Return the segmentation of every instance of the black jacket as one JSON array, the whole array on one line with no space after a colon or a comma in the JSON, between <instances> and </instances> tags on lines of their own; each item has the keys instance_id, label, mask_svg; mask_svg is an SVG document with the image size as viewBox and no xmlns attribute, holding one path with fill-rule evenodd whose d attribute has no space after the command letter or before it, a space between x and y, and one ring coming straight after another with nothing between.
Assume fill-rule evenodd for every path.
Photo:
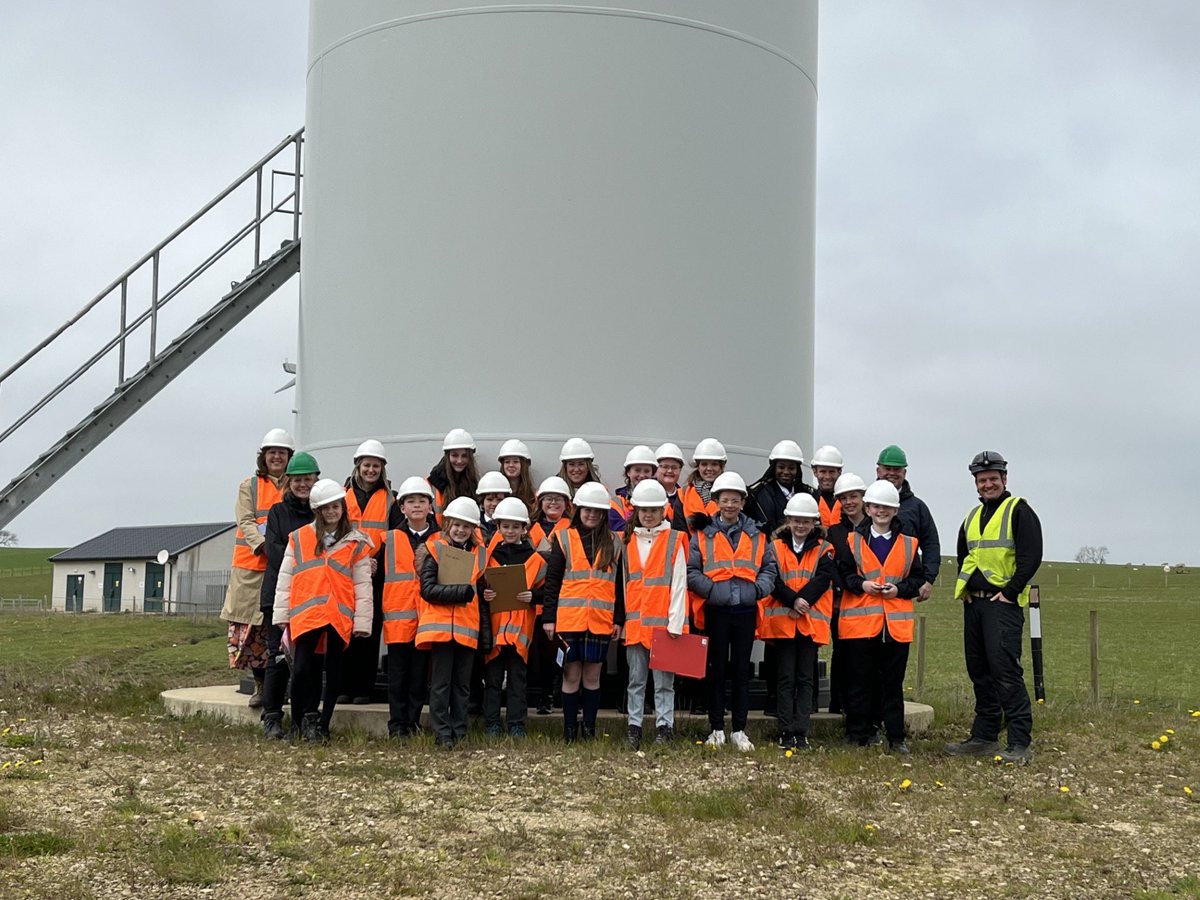
<instances>
[{"instance_id":1,"label":"black jacket","mask_svg":"<svg viewBox=\"0 0 1200 900\"><path fill-rule=\"evenodd\" d=\"M438 583L438 562L428 551L421 553L419 565L421 598L426 602L435 605L464 605L477 600L480 609L479 650L484 653L489 652L492 646L492 638L490 616L485 613L478 585L466 584L442 585ZM450 546L470 551L476 549L473 540L469 539L465 545L459 546L447 541Z\"/></svg>"},{"instance_id":2,"label":"black jacket","mask_svg":"<svg viewBox=\"0 0 1200 900\"><path fill-rule=\"evenodd\" d=\"M1016 602L1020 594L1035 575L1042 559L1042 531L1039 518L1023 498L1015 504L1012 512L1011 525L1015 545L1016 565L1013 577L1001 591L1007 599ZM967 588L971 591L994 593L995 589L977 569L969 578ZM982 502L981 527L985 525L1002 502L1012 495L1007 491L994 501ZM957 557L960 570L967 555L965 526L960 526L957 544Z\"/></svg>"},{"instance_id":3,"label":"black jacket","mask_svg":"<svg viewBox=\"0 0 1200 900\"><path fill-rule=\"evenodd\" d=\"M285 553L290 533L314 520L314 515L307 500L301 500L287 490L281 500L272 506L267 515L265 538L265 550L267 563L260 594L260 609L269 615L273 609L278 575Z\"/></svg>"},{"instance_id":4,"label":"black jacket","mask_svg":"<svg viewBox=\"0 0 1200 900\"><path fill-rule=\"evenodd\" d=\"M498 543L492 552L492 558L499 566L522 565L536 552L530 541L526 538L515 544ZM544 603L545 588L544 580L542 585L532 589L533 600L531 605L535 606ZM484 582L486 583L486 572Z\"/></svg>"},{"instance_id":5,"label":"black jacket","mask_svg":"<svg viewBox=\"0 0 1200 900\"><path fill-rule=\"evenodd\" d=\"M836 566L833 558L829 556L820 556L813 577L799 591L795 591L785 583L782 577L783 560L776 560L780 570L772 596L785 606L792 607L797 599L802 599L814 606L824 593L833 586L836 578ZM800 553L795 553L791 533L780 535L779 539L785 546L784 553L792 554L797 560L821 539L815 532L807 537Z\"/></svg>"},{"instance_id":6,"label":"black jacket","mask_svg":"<svg viewBox=\"0 0 1200 900\"><path fill-rule=\"evenodd\" d=\"M763 533L772 534L784 523L784 511L788 499L783 493L774 479L764 479L750 487L750 494L744 512L758 523ZM801 480L794 488L793 493L807 493L815 496L815 490Z\"/></svg>"},{"instance_id":7,"label":"black jacket","mask_svg":"<svg viewBox=\"0 0 1200 900\"><path fill-rule=\"evenodd\" d=\"M941 563L940 540L932 514L926 504L914 495L906 479L899 490L900 508L897 518L904 522L904 533L918 538L923 563L924 581L935 583Z\"/></svg>"},{"instance_id":8,"label":"black jacket","mask_svg":"<svg viewBox=\"0 0 1200 900\"><path fill-rule=\"evenodd\" d=\"M544 604L543 623L556 623L558 601L565 572L566 560L557 537L550 539L550 549L544 586ZM624 599L625 565L624 554L620 554L615 561L615 589L614 624L621 625L625 620ZM595 540L595 530L585 530L581 528L578 531L583 548L589 563L594 562L598 545ZM559 532L559 537L564 536L565 532Z\"/></svg>"},{"instance_id":9,"label":"black jacket","mask_svg":"<svg viewBox=\"0 0 1200 900\"><path fill-rule=\"evenodd\" d=\"M844 589L852 593L861 594L864 580L851 553L848 540L835 548L837 567ZM923 555L919 548L908 574L897 583L897 597L901 599L915 599L925 579L922 563ZM892 521L892 535L911 534L906 525L897 515ZM866 518L853 530L869 541L871 525L870 519Z\"/></svg>"}]
</instances>

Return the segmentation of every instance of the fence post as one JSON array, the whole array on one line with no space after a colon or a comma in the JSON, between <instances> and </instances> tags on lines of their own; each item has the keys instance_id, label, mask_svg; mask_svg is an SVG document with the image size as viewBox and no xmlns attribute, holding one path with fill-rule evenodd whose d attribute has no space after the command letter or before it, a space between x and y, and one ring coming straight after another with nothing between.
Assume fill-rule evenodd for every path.
<instances>
[{"instance_id":1,"label":"fence post","mask_svg":"<svg viewBox=\"0 0 1200 900\"><path fill-rule=\"evenodd\" d=\"M926 616L920 615L917 621L917 674L916 697L918 701L923 700L923 689L925 676L926 650Z\"/></svg>"},{"instance_id":2,"label":"fence post","mask_svg":"<svg viewBox=\"0 0 1200 900\"><path fill-rule=\"evenodd\" d=\"M1091 696L1093 704L1099 704L1099 629L1098 614L1097 610L1090 610L1089 615L1090 632Z\"/></svg>"}]
</instances>

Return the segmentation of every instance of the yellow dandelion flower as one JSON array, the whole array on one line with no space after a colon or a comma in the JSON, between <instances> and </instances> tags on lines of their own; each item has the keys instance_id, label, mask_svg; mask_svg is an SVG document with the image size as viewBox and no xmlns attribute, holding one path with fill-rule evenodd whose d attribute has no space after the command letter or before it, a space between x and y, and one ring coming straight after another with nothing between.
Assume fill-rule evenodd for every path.
<instances>
[{"instance_id":1,"label":"yellow dandelion flower","mask_svg":"<svg viewBox=\"0 0 1200 900\"><path fill-rule=\"evenodd\" d=\"M14 768L18 768L24 765L26 761L22 760L18 760L14 765Z\"/></svg>"},{"instance_id":2,"label":"yellow dandelion flower","mask_svg":"<svg viewBox=\"0 0 1200 900\"><path fill-rule=\"evenodd\" d=\"M1070 792L1069 786L1063 785L1059 789L1060 793L1065 794Z\"/></svg>"},{"instance_id":3,"label":"yellow dandelion flower","mask_svg":"<svg viewBox=\"0 0 1200 900\"><path fill-rule=\"evenodd\" d=\"M10 761L4 761L0 766L0 770L6 770L12 765Z\"/></svg>"},{"instance_id":4,"label":"yellow dandelion flower","mask_svg":"<svg viewBox=\"0 0 1200 900\"><path fill-rule=\"evenodd\" d=\"M1153 740L1150 745L1152 749L1156 750L1160 750L1162 745L1158 740Z\"/></svg>"},{"instance_id":5,"label":"yellow dandelion flower","mask_svg":"<svg viewBox=\"0 0 1200 900\"><path fill-rule=\"evenodd\" d=\"M940 781L935 781L935 786L939 788L945 787L944 786L944 784Z\"/></svg>"},{"instance_id":6,"label":"yellow dandelion flower","mask_svg":"<svg viewBox=\"0 0 1200 900\"><path fill-rule=\"evenodd\" d=\"M701 746L703 745L703 741L699 740L695 741L696 745Z\"/></svg>"},{"instance_id":7,"label":"yellow dandelion flower","mask_svg":"<svg viewBox=\"0 0 1200 900\"><path fill-rule=\"evenodd\" d=\"M869 832L873 832L876 830L876 826L872 824L868 823L869 824L864 825L864 829Z\"/></svg>"},{"instance_id":8,"label":"yellow dandelion flower","mask_svg":"<svg viewBox=\"0 0 1200 900\"><path fill-rule=\"evenodd\" d=\"M793 755L793 751L789 749L785 753L785 757L788 758L792 758L794 754Z\"/></svg>"},{"instance_id":9,"label":"yellow dandelion flower","mask_svg":"<svg viewBox=\"0 0 1200 900\"><path fill-rule=\"evenodd\" d=\"M994 762L1001 762L1003 758L1000 754L998 754L994 756Z\"/></svg>"},{"instance_id":10,"label":"yellow dandelion flower","mask_svg":"<svg viewBox=\"0 0 1200 900\"><path fill-rule=\"evenodd\" d=\"M1134 705L1139 705L1141 704L1141 700L1139 699L1134 699L1133 702Z\"/></svg>"},{"instance_id":11,"label":"yellow dandelion flower","mask_svg":"<svg viewBox=\"0 0 1200 900\"><path fill-rule=\"evenodd\" d=\"M912 785L911 780L907 778L900 782L899 786L900 790L905 791L909 789Z\"/></svg>"},{"instance_id":12,"label":"yellow dandelion flower","mask_svg":"<svg viewBox=\"0 0 1200 900\"><path fill-rule=\"evenodd\" d=\"M1184 786L1183 790L1185 794L1190 797L1194 794L1193 789L1189 786Z\"/></svg>"},{"instance_id":13,"label":"yellow dandelion flower","mask_svg":"<svg viewBox=\"0 0 1200 900\"><path fill-rule=\"evenodd\" d=\"M33 760L31 764L35 766L43 764L44 760L40 759Z\"/></svg>"},{"instance_id":14,"label":"yellow dandelion flower","mask_svg":"<svg viewBox=\"0 0 1200 900\"><path fill-rule=\"evenodd\" d=\"M1038 706L1039 705L1044 705L1045 701L1045 699L1040 697L1037 701Z\"/></svg>"},{"instance_id":15,"label":"yellow dandelion flower","mask_svg":"<svg viewBox=\"0 0 1200 900\"><path fill-rule=\"evenodd\" d=\"M1170 735L1174 735L1176 730L1172 729L1166 729L1166 734Z\"/></svg>"},{"instance_id":16,"label":"yellow dandelion flower","mask_svg":"<svg viewBox=\"0 0 1200 900\"><path fill-rule=\"evenodd\" d=\"M1191 712L1191 717L1196 718L1200 718L1200 710L1195 710Z\"/></svg>"},{"instance_id":17,"label":"yellow dandelion flower","mask_svg":"<svg viewBox=\"0 0 1200 900\"><path fill-rule=\"evenodd\" d=\"M1164 744L1169 742L1169 737L1166 733L1159 736L1159 741Z\"/></svg>"}]
</instances>

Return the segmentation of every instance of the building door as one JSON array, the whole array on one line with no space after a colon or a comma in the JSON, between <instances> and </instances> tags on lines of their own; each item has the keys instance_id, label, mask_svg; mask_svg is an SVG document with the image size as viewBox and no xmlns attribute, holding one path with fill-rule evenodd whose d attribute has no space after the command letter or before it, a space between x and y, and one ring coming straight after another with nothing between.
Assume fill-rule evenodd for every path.
<instances>
[{"instance_id":1,"label":"building door","mask_svg":"<svg viewBox=\"0 0 1200 900\"><path fill-rule=\"evenodd\" d=\"M103 612L121 612L121 583L122 567L121 563L105 563L103 591Z\"/></svg>"},{"instance_id":2,"label":"building door","mask_svg":"<svg viewBox=\"0 0 1200 900\"><path fill-rule=\"evenodd\" d=\"M145 589L144 612L162 612L163 608L164 586L164 566L156 562L147 562L145 573Z\"/></svg>"},{"instance_id":3,"label":"building door","mask_svg":"<svg viewBox=\"0 0 1200 900\"><path fill-rule=\"evenodd\" d=\"M80 574L76 575L68 575L66 583L66 603L65 608L67 612L81 612L83 603L84 579L84 575Z\"/></svg>"}]
</instances>

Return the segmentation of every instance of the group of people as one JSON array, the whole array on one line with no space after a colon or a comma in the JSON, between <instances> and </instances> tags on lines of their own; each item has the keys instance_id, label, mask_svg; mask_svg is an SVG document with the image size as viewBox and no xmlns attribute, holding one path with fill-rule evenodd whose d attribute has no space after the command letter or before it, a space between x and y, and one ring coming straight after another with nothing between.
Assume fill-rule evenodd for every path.
<instances>
[{"instance_id":1,"label":"group of people","mask_svg":"<svg viewBox=\"0 0 1200 900\"><path fill-rule=\"evenodd\" d=\"M903 686L916 604L930 598L942 552L932 514L907 484L907 455L895 444L881 450L872 484L847 471L837 448L823 445L810 460L815 485L804 482L802 449L792 440L774 445L764 474L751 485L727 467L727 451L715 437L700 441L688 459L677 444L632 447L625 460L623 484L611 493L603 483L588 442L572 437L561 447L559 473L533 487L529 447L515 438L500 447L497 470L480 474L472 435L456 427L445 436L442 455L426 477L409 475L393 490L382 443L363 441L345 483L321 478L317 462L278 428L261 441L254 474L239 486L233 571L222 617L228 620L230 665L253 672L265 736L284 738L283 705L290 678L292 726L304 740L324 741L337 702L369 703L382 641L385 645L390 735L416 733L426 701L436 742L449 748L466 736L473 689L478 687L487 734L525 738L530 677L540 713L549 713L557 684L567 742L595 735L602 671L613 640L625 646L629 746L641 745L647 686L653 678L654 743L674 738L675 677L650 663L653 644L696 631L708 637L706 675L691 691L693 711L708 711L708 745L755 749L747 733L752 644L765 641L764 666L783 748L804 749L816 698L818 648L831 643L830 710L845 713L845 741L906 755ZM945 748L952 755L991 754L1022 765L1031 758L1031 711L1020 663L1023 608L1042 554L1040 524L1028 503L1007 493L1007 463L1000 454L984 450L969 463L981 499L959 528L957 597L963 601L966 665L976 693L976 715L970 736ZM514 566L523 589L498 603L502 579L511 594ZM1007 723L1008 745L1001 751L998 732ZM726 732L726 682L732 719Z\"/></svg>"}]
</instances>

